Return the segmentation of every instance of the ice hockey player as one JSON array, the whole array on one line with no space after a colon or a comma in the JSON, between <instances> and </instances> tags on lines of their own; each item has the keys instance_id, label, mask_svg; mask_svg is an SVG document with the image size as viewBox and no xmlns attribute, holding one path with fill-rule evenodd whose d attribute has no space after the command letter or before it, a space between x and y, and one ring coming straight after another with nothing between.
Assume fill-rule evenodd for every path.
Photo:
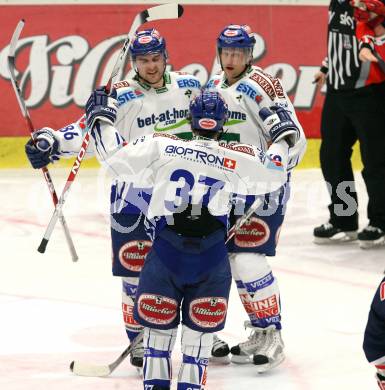
<instances>
[{"instance_id":1,"label":"ice hockey player","mask_svg":"<svg viewBox=\"0 0 385 390\"><path fill-rule=\"evenodd\" d=\"M377 370L376 377L377 382L380 389L385 390L385 278L383 278L373 298L370 309L364 336L363 348L368 361L375 366Z\"/></svg>"},{"instance_id":2,"label":"ice hockey player","mask_svg":"<svg viewBox=\"0 0 385 390\"><path fill-rule=\"evenodd\" d=\"M191 130L187 120L190 99L200 92L200 82L195 77L187 74L166 71L167 57L166 42L156 29L150 29L137 32L129 47L129 55L136 74L133 78L115 83L113 89L118 101L117 119L115 125L121 136L128 142L134 140L143 135L167 132L182 138L191 138ZM151 242L145 232L143 225L143 214L138 207L142 194L133 187L128 188L117 183L112 186L111 195L111 209L113 221L122 228L112 227L111 232L113 259L112 275L122 277L122 308L126 331L129 339L133 340L142 328L133 318L134 299L142 266L146 255L151 247ZM79 151L86 128L85 118L83 116L80 120L56 131L46 127L35 132L34 136L39 145L43 139L51 145L48 150L39 150L30 140L26 146L26 153L33 167L40 168L59 158L76 155ZM141 367L143 362L143 349L140 344L131 354L131 363L137 367ZM92 154L92 147L87 150ZM133 201L126 200L132 196ZM122 198L123 192L127 196Z\"/></svg>"},{"instance_id":3,"label":"ice hockey player","mask_svg":"<svg viewBox=\"0 0 385 390\"><path fill-rule=\"evenodd\" d=\"M270 135L258 114L261 108L273 106L273 108L282 121L292 121L299 130L300 138L294 147L290 149L288 167L289 172L287 182L275 192L265 196L262 205L236 233L234 238L228 247L230 254L232 274L236 282L240 298L249 319L244 326L251 331L247 340L231 348L231 361L235 363L255 363L258 372L264 372L280 364L284 358L284 344L281 337L281 320L280 295L277 281L265 256L274 256L285 211L285 205L289 197L289 186L290 172L300 161L305 151L306 145L305 136L296 116L294 108L279 80L264 72L261 68L252 65L255 38L248 25L232 25L225 26L217 39L217 54L222 72L211 79L206 87L220 92L229 106L229 118L225 125L224 140L251 144L265 152L271 142ZM238 200L244 202L247 210L255 199L251 196ZM232 224L236 221L233 217Z\"/></svg>"},{"instance_id":4,"label":"ice hockey player","mask_svg":"<svg viewBox=\"0 0 385 390\"><path fill-rule=\"evenodd\" d=\"M115 99L97 89L90 97L86 105L87 122L91 127L96 123L92 135L94 139L98 158L110 169L116 179L127 185L131 183L138 188L146 188L151 195L145 210L148 231L153 240L153 245L146 259L142 270L135 302L135 319L144 327L144 345L145 349L143 379L144 389L160 390L171 389L171 355L175 342L178 325L182 322L181 348L183 357L178 377L178 390L202 389L206 381L206 371L213 339L212 333L224 328L231 280L231 275L225 242L226 232L233 193L244 195L263 194L280 188L287 180L287 166L289 145L293 146L299 138L299 129L289 117L265 108L258 112L265 127L269 131L272 144L264 155L259 148L248 145L220 146L217 139L221 136L228 112L226 103L218 93L205 91L190 103L191 125L195 138L191 141L185 141L168 134L147 135L122 147L124 142L119 133L113 126L116 121L114 110Z\"/></svg>"}]
</instances>

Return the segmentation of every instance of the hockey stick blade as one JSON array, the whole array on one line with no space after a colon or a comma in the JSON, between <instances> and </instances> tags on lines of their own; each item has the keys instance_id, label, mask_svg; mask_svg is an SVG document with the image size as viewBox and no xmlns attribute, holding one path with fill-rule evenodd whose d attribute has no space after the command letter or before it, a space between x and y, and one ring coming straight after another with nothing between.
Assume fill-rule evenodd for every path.
<instances>
[{"instance_id":1,"label":"hockey stick blade","mask_svg":"<svg viewBox=\"0 0 385 390\"><path fill-rule=\"evenodd\" d=\"M108 365L100 365L85 363L77 361L72 361L70 364L70 369L75 375L93 377L104 377L110 375L122 362L131 352L137 345L143 341L143 336L142 331L133 341L122 353L115 361Z\"/></svg>"},{"instance_id":2,"label":"hockey stick blade","mask_svg":"<svg viewBox=\"0 0 385 390\"><path fill-rule=\"evenodd\" d=\"M132 349L131 345L126 348L120 356L112 363L108 365L101 365L85 363L77 361L72 361L70 365L70 369L75 375L93 377L104 377L110 375L120 364L130 353Z\"/></svg>"}]
</instances>

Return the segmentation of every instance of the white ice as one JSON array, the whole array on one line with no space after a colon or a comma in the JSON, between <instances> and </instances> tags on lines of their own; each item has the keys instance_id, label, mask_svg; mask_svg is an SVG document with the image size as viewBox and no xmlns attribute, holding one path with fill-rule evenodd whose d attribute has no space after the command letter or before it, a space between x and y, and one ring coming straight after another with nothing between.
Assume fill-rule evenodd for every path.
<instances>
[{"instance_id":1,"label":"white ice","mask_svg":"<svg viewBox=\"0 0 385 390\"><path fill-rule=\"evenodd\" d=\"M127 346L120 310L120 280L111 276L110 267L111 263L108 216L108 180L98 170L82 170L75 182L63 209L80 258L77 263L72 263L60 225L57 226L44 255L37 253L37 248L52 212L52 205L41 172L29 170L0 170L1 239L0 288L0 390L82 389L142 389L141 381L127 359L109 378L88 378L75 376L69 370L69 363L74 359L103 364L111 363ZM366 361L362 349L363 333L372 296L385 268L385 247L374 250L360 250L356 242L338 246L317 246L312 243L312 229L327 219L327 201L326 190L319 170L305 170L294 173L292 195L280 240L278 255L270 261L281 289L283 328L286 358L282 365L268 373L259 376L252 365L209 366L207 389L216 390L252 389L309 390L375 389L374 370ZM221 335L231 346L243 340L247 336L242 324L246 317L233 285L226 328ZM363 228L367 222L365 217L366 197L362 179L357 175L360 204L360 223ZM62 188L67 170L52 169L58 191ZM176 348L173 355L175 377L180 363L180 349Z\"/></svg>"}]
</instances>

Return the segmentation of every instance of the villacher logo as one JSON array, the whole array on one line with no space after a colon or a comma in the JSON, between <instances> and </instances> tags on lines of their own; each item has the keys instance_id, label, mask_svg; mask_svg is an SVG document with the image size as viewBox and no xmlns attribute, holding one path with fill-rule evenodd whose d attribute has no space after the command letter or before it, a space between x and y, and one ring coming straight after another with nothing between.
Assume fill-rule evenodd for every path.
<instances>
[{"instance_id":1,"label":"villacher logo","mask_svg":"<svg viewBox=\"0 0 385 390\"><path fill-rule=\"evenodd\" d=\"M236 160L231 159L226 157L221 157L217 155L200 150L195 149L187 147L172 145L167 145L165 149L165 153L170 155L179 156L188 160L193 161L207 165L212 165L226 170L233 171L236 167Z\"/></svg>"}]
</instances>

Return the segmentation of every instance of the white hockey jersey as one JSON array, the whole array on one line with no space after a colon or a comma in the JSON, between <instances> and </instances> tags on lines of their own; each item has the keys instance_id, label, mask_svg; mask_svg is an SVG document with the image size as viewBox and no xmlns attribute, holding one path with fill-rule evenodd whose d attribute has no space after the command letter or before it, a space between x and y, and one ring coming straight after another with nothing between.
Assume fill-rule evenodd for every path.
<instances>
[{"instance_id":1,"label":"white hockey jersey","mask_svg":"<svg viewBox=\"0 0 385 390\"><path fill-rule=\"evenodd\" d=\"M293 121L297 126L300 131L300 138L294 148L290 148L288 168L289 170L296 166L302 158L306 149L306 140L302 127L297 119L293 105L284 90L279 80L266 73L260 68L252 65L242 78L230 86L226 82L224 71L209 80L206 88L214 89L220 93L228 105L229 111L229 118L224 127L225 134L222 137L223 142L231 143L238 142L255 145L263 151L266 151L271 141L269 134L264 128L262 121L258 114L262 108L277 105L284 107L290 114Z\"/></svg>"},{"instance_id":2,"label":"white hockey jersey","mask_svg":"<svg viewBox=\"0 0 385 390\"><path fill-rule=\"evenodd\" d=\"M266 154L261 154L258 149L250 145L220 145L217 141L196 139L190 141L182 140L172 135L155 133L151 136L144 136L125 146L114 146L115 140L119 136L118 131L108 124L99 124L104 141L104 153L97 155L101 162L108 166L116 181L121 183L122 190L132 185L138 188L145 188L152 193L148 206L140 210L151 220L156 220L162 217L171 217L173 213L183 212L190 203L199 216L200 206L206 206L211 214L218 217L225 225L231 208L231 200L234 193L245 195L255 195L269 193L279 188L286 182L287 176L288 146L285 140L272 144Z\"/></svg>"},{"instance_id":3,"label":"white hockey jersey","mask_svg":"<svg viewBox=\"0 0 385 390\"><path fill-rule=\"evenodd\" d=\"M132 141L143 135L166 132L185 139L191 139L191 133L190 126L187 120L190 100L200 92L200 83L198 79L188 74L180 72L164 72L164 87L158 88L153 88L135 78L118 82L113 85L117 93L117 98L119 106L115 126L121 136L128 142ZM76 155L80 148L83 137L87 129L84 116L78 121L60 129L55 134L59 140L59 152L62 157ZM94 154L92 143L87 150L87 154Z\"/></svg>"}]
</instances>

